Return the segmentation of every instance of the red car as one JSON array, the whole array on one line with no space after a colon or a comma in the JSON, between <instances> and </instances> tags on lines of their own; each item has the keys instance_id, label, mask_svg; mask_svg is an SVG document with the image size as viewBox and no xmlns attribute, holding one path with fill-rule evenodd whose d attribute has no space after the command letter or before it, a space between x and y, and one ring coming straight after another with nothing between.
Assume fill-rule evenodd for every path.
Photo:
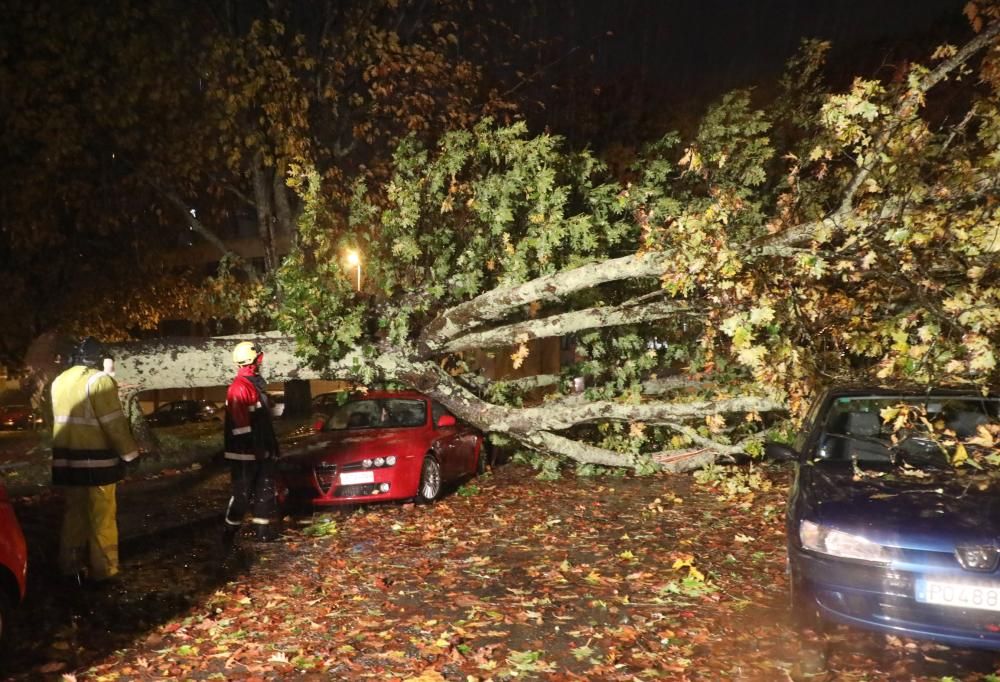
<instances>
[{"instance_id":1,"label":"red car","mask_svg":"<svg viewBox=\"0 0 1000 682\"><path fill-rule=\"evenodd\" d=\"M461 424L445 408L419 393L410 391L382 391L356 396L333 410L328 418L317 423L315 432L285 441L279 466L282 494L295 500L309 500L314 507L377 501L415 499L426 502L438 497L444 484L484 471L486 464L482 433L469 426Z\"/></svg>"},{"instance_id":2,"label":"red car","mask_svg":"<svg viewBox=\"0 0 1000 682\"><path fill-rule=\"evenodd\" d=\"M40 415L28 405L19 404L0 407L0 428L7 429L32 429L39 428L42 424L42 419Z\"/></svg>"},{"instance_id":3,"label":"red car","mask_svg":"<svg viewBox=\"0 0 1000 682\"><path fill-rule=\"evenodd\" d=\"M0 483L0 650L7 640L14 608L24 599L26 586L27 554L25 539L4 487Z\"/></svg>"}]
</instances>

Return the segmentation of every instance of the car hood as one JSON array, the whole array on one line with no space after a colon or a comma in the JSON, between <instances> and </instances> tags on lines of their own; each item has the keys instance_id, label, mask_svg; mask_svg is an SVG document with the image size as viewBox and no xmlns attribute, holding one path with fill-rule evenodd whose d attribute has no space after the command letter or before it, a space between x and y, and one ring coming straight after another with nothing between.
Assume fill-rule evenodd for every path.
<instances>
[{"instance_id":1,"label":"car hood","mask_svg":"<svg viewBox=\"0 0 1000 682\"><path fill-rule=\"evenodd\" d=\"M856 480L850 468L809 467L808 484L811 510L808 515L821 524L862 535L875 542L904 548L949 551L959 544L1000 544L1000 480L977 474L961 476L952 471L928 471L925 478L914 478L890 471L879 477L866 477Z\"/></svg>"},{"instance_id":2,"label":"car hood","mask_svg":"<svg viewBox=\"0 0 1000 682\"><path fill-rule=\"evenodd\" d=\"M399 456L406 454L409 450L419 446L414 440L419 430L411 428L397 428L399 429L363 430L293 434L281 441L282 459L315 458L330 462L351 462L363 457L385 456L392 454Z\"/></svg>"}]
</instances>

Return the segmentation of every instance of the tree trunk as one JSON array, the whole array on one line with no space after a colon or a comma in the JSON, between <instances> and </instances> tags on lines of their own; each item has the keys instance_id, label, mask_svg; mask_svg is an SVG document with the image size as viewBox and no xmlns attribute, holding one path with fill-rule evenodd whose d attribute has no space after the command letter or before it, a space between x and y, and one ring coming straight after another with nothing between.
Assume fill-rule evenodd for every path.
<instances>
[{"instance_id":1,"label":"tree trunk","mask_svg":"<svg viewBox=\"0 0 1000 682\"><path fill-rule=\"evenodd\" d=\"M714 459L715 454L741 452L744 445L713 441L684 424L688 421L703 422L708 415L783 410L785 405L773 399L754 395L731 396L715 401L683 399L677 402L656 399L667 384L650 385L649 399L637 404L588 400L579 395L549 401L540 406L516 407L492 404L480 398L432 360L417 359L397 349L383 348L377 355L355 350L321 372L301 366L294 354L294 339L275 333L262 333L237 336L193 339L178 338L121 344L112 348L123 399L141 442L149 442L150 436L134 397L141 391L166 388L190 388L228 385L235 374L230 355L234 344L247 339L259 343L265 354L262 373L269 382L286 382L286 411L295 416L309 413L309 379L337 379L361 383L372 377L378 382L398 382L413 388L444 405L460 419L484 431L508 436L526 448L558 454L580 462L608 466L632 467L639 463L633 455L601 448L560 434L577 425L610 421L659 424L689 436L699 447L699 457L676 462L673 454L664 460L664 467L682 469ZM38 350L31 368L32 385L47 386L62 368L52 356ZM50 338L45 345L51 353L56 345Z\"/></svg>"}]
</instances>

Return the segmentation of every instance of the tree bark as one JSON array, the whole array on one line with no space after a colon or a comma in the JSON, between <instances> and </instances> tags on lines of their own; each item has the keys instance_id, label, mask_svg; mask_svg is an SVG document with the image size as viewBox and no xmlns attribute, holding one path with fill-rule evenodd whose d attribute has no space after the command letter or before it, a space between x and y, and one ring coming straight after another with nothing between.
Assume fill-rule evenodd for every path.
<instances>
[{"instance_id":1,"label":"tree bark","mask_svg":"<svg viewBox=\"0 0 1000 682\"><path fill-rule=\"evenodd\" d=\"M264 266L266 272L274 272L278 265L271 194L273 189L273 185L269 177L269 169L265 167L263 160L263 153L258 149L253 158L251 164L251 174L255 200L258 229L258 234L261 240L264 256Z\"/></svg>"},{"instance_id":2,"label":"tree bark","mask_svg":"<svg viewBox=\"0 0 1000 682\"><path fill-rule=\"evenodd\" d=\"M683 422L721 413L782 410L784 406L774 399L752 395L728 397L717 401L648 402L628 404L605 401L587 401L581 394L525 408L496 405L482 400L433 361L413 360L401 352L389 350L373 356L355 350L322 372L302 367L294 354L294 340L276 333L202 339L164 339L111 346L116 360L116 377L123 392L123 400L141 435L146 428L133 400L139 392L160 388L223 386L230 382L235 373L231 358L232 347L241 340L253 340L264 348L263 376L272 383L324 378L361 382L364 367L372 371L379 381L392 381L406 384L448 407L457 417L483 431L504 434L528 448L561 454L580 462L610 466L635 466L631 455L610 451L557 433L577 425L605 421L636 422L667 425L685 435L709 452L737 452L742 445L714 441ZM50 383L62 366L35 361L36 382Z\"/></svg>"},{"instance_id":3,"label":"tree bark","mask_svg":"<svg viewBox=\"0 0 1000 682\"><path fill-rule=\"evenodd\" d=\"M440 349L444 352L456 352L509 345L513 343L521 343L534 339L562 336L584 330L660 320L690 311L692 304L667 301L644 303L637 301L630 301L619 306L609 306L559 314L535 320L530 320L477 333L472 333L453 339Z\"/></svg>"},{"instance_id":4,"label":"tree bark","mask_svg":"<svg viewBox=\"0 0 1000 682\"><path fill-rule=\"evenodd\" d=\"M442 313L426 327L418 340L418 344L424 348L423 357L429 357L440 350L450 339L460 336L488 322L497 321L521 306L536 302L554 302L570 294L610 282L639 278L655 278L661 276L671 259L670 253L648 252L604 261L544 276L516 286L497 288Z\"/></svg>"}]
</instances>

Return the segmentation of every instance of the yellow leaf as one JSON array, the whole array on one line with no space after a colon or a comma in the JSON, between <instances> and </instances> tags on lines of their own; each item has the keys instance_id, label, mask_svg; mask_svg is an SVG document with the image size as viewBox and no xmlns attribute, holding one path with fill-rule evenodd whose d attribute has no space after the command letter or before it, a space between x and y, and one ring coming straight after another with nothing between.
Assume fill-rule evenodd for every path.
<instances>
[{"instance_id":1,"label":"yellow leaf","mask_svg":"<svg viewBox=\"0 0 1000 682\"><path fill-rule=\"evenodd\" d=\"M966 450L963 444L959 443L956 447L952 460L952 465L957 466L962 463L968 460L968 455Z\"/></svg>"},{"instance_id":2,"label":"yellow leaf","mask_svg":"<svg viewBox=\"0 0 1000 682\"><path fill-rule=\"evenodd\" d=\"M529 349L526 343L521 343L515 352L511 354L512 365L514 369L520 368L529 354Z\"/></svg>"},{"instance_id":3,"label":"yellow leaf","mask_svg":"<svg viewBox=\"0 0 1000 682\"><path fill-rule=\"evenodd\" d=\"M989 430L985 425L979 425L975 436L967 441L970 444L989 448L994 447L995 443L993 436Z\"/></svg>"},{"instance_id":4,"label":"yellow leaf","mask_svg":"<svg viewBox=\"0 0 1000 682\"><path fill-rule=\"evenodd\" d=\"M689 567L693 565L693 561L694 559L692 555L682 555L673 561L672 568L675 570L686 567Z\"/></svg>"}]
</instances>

